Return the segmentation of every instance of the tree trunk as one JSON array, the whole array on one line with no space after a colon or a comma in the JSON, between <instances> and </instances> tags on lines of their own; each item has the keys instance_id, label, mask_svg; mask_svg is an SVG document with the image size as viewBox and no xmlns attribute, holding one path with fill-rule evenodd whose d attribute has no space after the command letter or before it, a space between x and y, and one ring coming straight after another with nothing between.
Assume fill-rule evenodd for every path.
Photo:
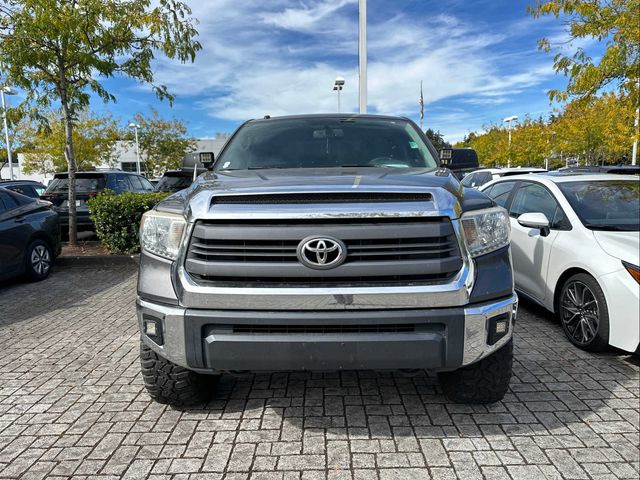
<instances>
[{"instance_id":1,"label":"tree trunk","mask_svg":"<svg viewBox=\"0 0 640 480\"><path fill-rule=\"evenodd\" d=\"M65 157L67 161L68 169L68 209L69 227L68 232L69 240L69 244L73 246L77 245L77 227L76 204L76 163L74 153L72 133L73 135L73 116L69 106L68 100L64 94L61 99L61 104L64 116L65 136Z\"/></svg>"},{"instance_id":2,"label":"tree trunk","mask_svg":"<svg viewBox=\"0 0 640 480\"><path fill-rule=\"evenodd\" d=\"M73 126L74 118L69 99L65 65L64 60L61 56L58 56L59 78L59 89L61 105L63 112L65 131L65 150L64 152L68 167L68 212L69 226L68 230L69 244L73 246L77 246L77 226L76 203L76 163L74 154L73 139Z\"/></svg>"}]
</instances>

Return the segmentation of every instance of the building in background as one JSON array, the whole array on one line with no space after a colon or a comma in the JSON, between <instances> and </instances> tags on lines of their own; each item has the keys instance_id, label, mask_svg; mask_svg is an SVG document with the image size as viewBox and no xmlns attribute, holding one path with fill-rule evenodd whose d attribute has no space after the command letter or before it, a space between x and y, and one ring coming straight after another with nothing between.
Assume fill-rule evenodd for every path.
<instances>
[{"instance_id":1,"label":"building in background","mask_svg":"<svg viewBox=\"0 0 640 480\"><path fill-rule=\"evenodd\" d=\"M134 142L122 141L117 143L115 150L113 161L110 163L105 163L97 167L102 169L115 168L125 171L136 172L136 148ZM53 172L45 174L40 173L28 174L23 173L24 154L17 153L17 162L14 157L13 169L14 179L35 180L47 185L53 177ZM194 153L207 152L212 152L217 156L230 135L226 133L218 133L214 139L197 139ZM9 165L7 164L1 170L1 179L6 180L10 178ZM141 155L142 169L144 172L144 165L143 158Z\"/></svg>"}]
</instances>

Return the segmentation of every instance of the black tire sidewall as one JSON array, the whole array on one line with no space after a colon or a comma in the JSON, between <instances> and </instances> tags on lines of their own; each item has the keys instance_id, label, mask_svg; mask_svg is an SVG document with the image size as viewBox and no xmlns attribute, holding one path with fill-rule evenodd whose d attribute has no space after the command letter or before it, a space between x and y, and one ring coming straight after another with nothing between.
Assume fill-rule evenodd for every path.
<instances>
[{"instance_id":1,"label":"black tire sidewall","mask_svg":"<svg viewBox=\"0 0 640 480\"><path fill-rule=\"evenodd\" d=\"M27 248L26 252L25 263L25 271L28 278L33 281L40 281L46 279L50 274L53 263L53 252L50 245L46 241L38 239L31 242ZM37 246L44 246L47 250L49 254L50 262L48 270L43 274L38 274L33 268L31 261L31 257L34 250Z\"/></svg>"},{"instance_id":2,"label":"black tire sidewall","mask_svg":"<svg viewBox=\"0 0 640 480\"><path fill-rule=\"evenodd\" d=\"M604 293L596 279L590 275L585 273L579 273L568 278L563 285L558 300L558 317L566 337L572 344L584 350L595 352L602 351L608 348L609 342L609 320L608 307ZM596 334L589 344L583 345L575 341L566 326L562 318L561 307L562 300L568 285L577 281L586 285L596 298L599 312L598 327Z\"/></svg>"}]
</instances>

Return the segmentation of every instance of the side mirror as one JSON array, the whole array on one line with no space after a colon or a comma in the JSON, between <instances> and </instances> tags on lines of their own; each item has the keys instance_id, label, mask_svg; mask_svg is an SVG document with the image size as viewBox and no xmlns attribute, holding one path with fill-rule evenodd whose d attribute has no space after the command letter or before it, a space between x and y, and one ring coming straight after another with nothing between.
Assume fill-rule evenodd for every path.
<instances>
[{"instance_id":1,"label":"side mirror","mask_svg":"<svg viewBox=\"0 0 640 480\"><path fill-rule=\"evenodd\" d=\"M460 180L466 173L479 169L479 163L477 153L472 148L448 148L439 150L440 162L440 166L450 169Z\"/></svg>"},{"instance_id":2,"label":"side mirror","mask_svg":"<svg viewBox=\"0 0 640 480\"><path fill-rule=\"evenodd\" d=\"M201 164L208 170L211 171L213 168L215 157L213 152L201 152L199 155L199 159Z\"/></svg>"},{"instance_id":3,"label":"side mirror","mask_svg":"<svg viewBox=\"0 0 640 480\"><path fill-rule=\"evenodd\" d=\"M525 227L530 228L539 229L542 236L547 236L550 231L550 223L545 214L537 212L533 212L529 213L525 213L519 216L517 220L519 224Z\"/></svg>"}]
</instances>

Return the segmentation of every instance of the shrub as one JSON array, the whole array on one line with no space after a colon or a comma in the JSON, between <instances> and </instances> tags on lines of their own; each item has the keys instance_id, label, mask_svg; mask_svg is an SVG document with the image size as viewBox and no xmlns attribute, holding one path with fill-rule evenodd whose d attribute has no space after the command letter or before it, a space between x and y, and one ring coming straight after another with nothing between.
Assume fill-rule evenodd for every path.
<instances>
[{"instance_id":1,"label":"shrub","mask_svg":"<svg viewBox=\"0 0 640 480\"><path fill-rule=\"evenodd\" d=\"M96 233L103 245L113 253L136 253L140 251L139 227L142 215L147 211L153 208L167 194L163 193L154 193L142 194L130 193L116 194L111 191L106 191L89 200L88 205L90 212L90 216L95 225Z\"/></svg>"}]
</instances>

